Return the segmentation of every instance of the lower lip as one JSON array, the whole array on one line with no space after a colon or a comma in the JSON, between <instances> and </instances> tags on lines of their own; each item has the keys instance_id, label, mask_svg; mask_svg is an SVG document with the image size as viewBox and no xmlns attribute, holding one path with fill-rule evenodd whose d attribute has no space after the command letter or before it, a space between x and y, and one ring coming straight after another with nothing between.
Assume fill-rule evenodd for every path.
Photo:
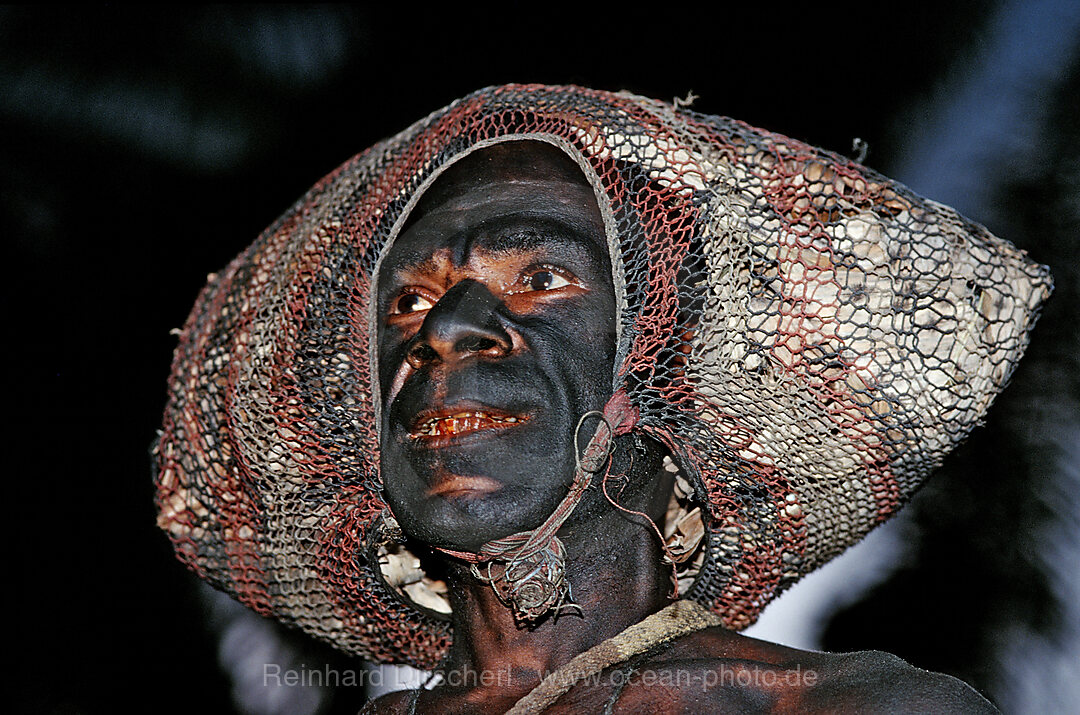
<instances>
[{"instance_id":1,"label":"lower lip","mask_svg":"<svg viewBox=\"0 0 1080 715\"><path fill-rule=\"evenodd\" d=\"M428 490L428 495L446 498L473 496L479 496L492 493L500 488L500 483L492 479L484 477L474 477L450 476L439 481L435 486Z\"/></svg>"}]
</instances>

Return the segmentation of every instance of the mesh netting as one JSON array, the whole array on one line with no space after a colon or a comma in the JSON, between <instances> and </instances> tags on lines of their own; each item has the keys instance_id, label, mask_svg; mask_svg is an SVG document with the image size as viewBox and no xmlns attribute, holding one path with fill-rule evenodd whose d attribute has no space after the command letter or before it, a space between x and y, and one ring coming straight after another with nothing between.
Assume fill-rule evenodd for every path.
<instances>
[{"instance_id":1,"label":"mesh netting","mask_svg":"<svg viewBox=\"0 0 1080 715\"><path fill-rule=\"evenodd\" d=\"M639 97L569 87L505 86L474 93L351 160L317 185L204 288L185 326L175 356L162 435L157 450L159 523L188 567L259 612L295 625L351 654L430 668L444 655L452 635L432 583L417 570L414 556L384 538L372 352L372 274L419 187L476 146L512 139L542 140L563 148L593 180L613 245L620 330L613 389L624 389L637 413L635 428L667 445L680 476L667 528L687 595L714 610L731 629L746 627L775 595L853 543L895 511L983 414L1009 376L1051 282L1046 270L985 229L843 157L727 119L702 115Z\"/></svg>"}]
</instances>

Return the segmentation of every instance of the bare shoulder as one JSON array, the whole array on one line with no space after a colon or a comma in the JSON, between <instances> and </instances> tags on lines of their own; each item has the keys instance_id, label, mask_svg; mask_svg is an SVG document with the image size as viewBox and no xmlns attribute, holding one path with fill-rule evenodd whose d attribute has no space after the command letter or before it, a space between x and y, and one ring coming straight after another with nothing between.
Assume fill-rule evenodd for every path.
<instances>
[{"instance_id":1,"label":"bare shoulder","mask_svg":"<svg viewBox=\"0 0 1080 715\"><path fill-rule=\"evenodd\" d=\"M413 692L409 690L391 692L381 696L375 700L368 702L360 711L360 715L373 715L378 714L393 715L407 713L413 696Z\"/></svg>"},{"instance_id":2,"label":"bare shoulder","mask_svg":"<svg viewBox=\"0 0 1080 715\"><path fill-rule=\"evenodd\" d=\"M804 651L748 638L720 629L712 629L686 639L660 657L643 664L622 696L618 712L863 713L997 713L996 709L972 688L954 677L918 669L892 654L874 651L834 654Z\"/></svg>"},{"instance_id":3,"label":"bare shoulder","mask_svg":"<svg viewBox=\"0 0 1080 715\"><path fill-rule=\"evenodd\" d=\"M997 709L973 688L957 678L916 668L895 655L878 651L865 651L847 654L813 654L821 679L817 686L806 693L806 704L812 709L831 709L835 712L896 712L919 713L998 713Z\"/></svg>"}]
</instances>

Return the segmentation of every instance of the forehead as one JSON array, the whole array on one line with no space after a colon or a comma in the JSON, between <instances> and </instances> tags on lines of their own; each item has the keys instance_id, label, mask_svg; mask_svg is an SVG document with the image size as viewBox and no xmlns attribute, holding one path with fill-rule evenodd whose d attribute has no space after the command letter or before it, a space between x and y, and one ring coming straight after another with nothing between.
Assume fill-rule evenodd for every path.
<instances>
[{"instance_id":1,"label":"forehead","mask_svg":"<svg viewBox=\"0 0 1080 715\"><path fill-rule=\"evenodd\" d=\"M588 253L598 258L607 256L606 237L591 189L556 182L498 183L461 195L460 200L431 211L407 226L386 256L380 273L422 266L438 255L462 266L476 253L497 257L541 253L569 258Z\"/></svg>"},{"instance_id":2,"label":"forehead","mask_svg":"<svg viewBox=\"0 0 1080 715\"><path fill-rule=\"evenodd\" d=\"M460 265L476 252L499 255L541 253L570 258L588 253L610 265L603 219L593 189L580 168L559 149L540 142L519 140L476 151L444 172L421 196L384 259L380 271L380 284L394 272L424 265L438 256Z\"/></svg>"}]
</instances>

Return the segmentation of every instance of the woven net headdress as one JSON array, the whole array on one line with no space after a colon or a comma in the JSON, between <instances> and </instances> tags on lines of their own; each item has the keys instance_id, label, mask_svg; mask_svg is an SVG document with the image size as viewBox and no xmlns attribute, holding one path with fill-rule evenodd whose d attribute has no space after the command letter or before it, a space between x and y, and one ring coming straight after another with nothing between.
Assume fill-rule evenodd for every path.
<instances>
[{"instance_id":1,"label":"woven net headdress","mask_svg":"<svg viewBox=\"0 0 1080 715\"><path fill-rule=\"evenodd\" d=\"M704 116L644 98L572 87L508 86L480 90L354 158L321 181L221 273L211 276L181 334L157 456L159 523L188 567L257 611L301 628L351 654L431 668L448 649L452 631L410 555L385 542L378 450L370 304L376 265L418 191L460 156L486 143L524 139L546 141L564 149L593 181L610 236L620 314L614 391L625 393L634 414L633 428L665 444L681 474L667 529L687 596L707 605L736 630L750 624L772 597L852 544L893 513L980 419L1018 361L1051 282L1047 270L976 224L843 157L725 118Z\"/></svg>"}]
</instances>

